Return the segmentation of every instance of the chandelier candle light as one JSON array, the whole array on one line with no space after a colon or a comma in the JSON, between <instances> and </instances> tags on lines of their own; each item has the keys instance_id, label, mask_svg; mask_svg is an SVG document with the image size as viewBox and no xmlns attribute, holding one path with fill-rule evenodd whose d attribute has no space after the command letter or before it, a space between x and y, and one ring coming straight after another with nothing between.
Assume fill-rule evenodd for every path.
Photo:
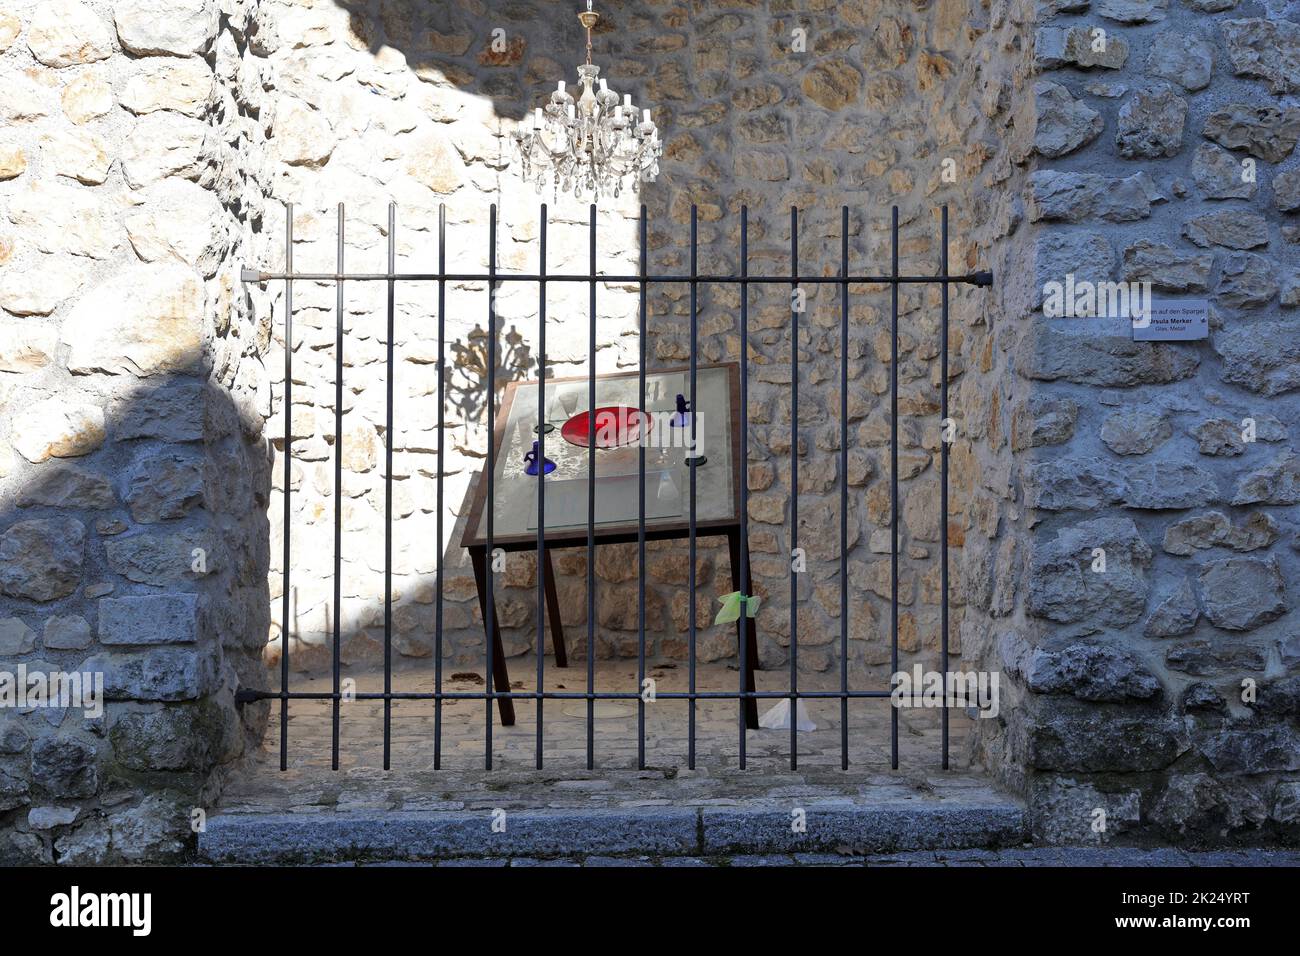
<instances>
[{"instance_id":1,"label":"chandelier candle light","mask_svg":"<svg viewBox=\"0 0 1300 956\"><path fill-rule=\"evenodd\" d=\"M533 180L540 195L549 177L556 196L562 191L580 197L589 192L594 200L612 193L617 198L631 176L644 183L657 178L662 145L648 108L641 113L640 123L630 95L618 96L599 75L599 67L592 64L591 32L599 17L588 0L586 10L577 15L587 34L587 62L577 68L581 90L576 100L561 79L546 105L538 108L514 135L520 158L522 179Z\"/></svg>"}]
</instances>

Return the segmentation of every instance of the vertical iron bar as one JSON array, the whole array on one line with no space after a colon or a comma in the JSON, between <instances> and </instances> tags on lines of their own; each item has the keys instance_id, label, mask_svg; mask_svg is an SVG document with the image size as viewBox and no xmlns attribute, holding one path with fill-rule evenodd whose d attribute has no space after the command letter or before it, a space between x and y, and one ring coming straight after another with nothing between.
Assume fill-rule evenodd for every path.
<instances>
[{"instance_id":1,"label":"vertical iron bar","mask_svg":"<svg viewBox=\"0 0 1300 956\"><path fill-rule=\"evenodd\" d=\"M497 208L494 202L490 207L489 228L488 335L487 427L486 492L487 519L486 523L485 600L484 610L486 655L485 740L485 769L491 770L493 766L493 710L495 693L494 668L494 645L495 609L494 586L495 565L494 552L495 482L495 386L497 361L495 299Z\"/></svg>"},{"instance_id":2,"label":"vertical iron bar","mask_svg":"<svg viewBox=\"0 0 1300 956\"><path fill-rule=\"evenodd\" d=\"M543 769L544 731L543 727L545 632L544 618L545 596L545 570L547 557L545 547L545 455L546 323L547 301L546 293L547 245L547 206L544 202L540 208L539 241L539 290L537 430L537 502L538 510L536 556L537 592L536 645L536 727L535 762L537 770Z\"/></svg>"},{"instance_id":3,"label":"vertical iron bar","mask_svg":"<svg viewBox=\"0 0 1300 956\"><path fill-rule=\"evenodd\" d=\"M697 704L695 696L697 684L696 649L697 629L696 596L697 514L697 485L696 466L688 460L689 482L688 600L689 713L688 722L688 769L695 769ZM689 378L690 458L697 459L697 396L698 322L697 318L698 262L697 206L692 203L690 215L690 275L689 298L690 320L690 364Z\"/></svg>"},{"instance_id":4,"label":"vertical iron bar","mask_svg":"<svg viewBox=\"0 0 1300 956\"><path fill-rule=\"evenodd\" d=\"M340 728L341 661L340 657L341 583L342 490L344 335L345 208L343 203L339 203L337 231L335 409L334 528L333 596L332 701L332 738L331 765L333 770L339 770Z\"/></svg>"},{"instance_id":5,"label":"vertical iron bar","mask_svg":"<svg viewBox=\"0 0 1300 956\"><path fill-rule=\"evenodd\" d=\"M791 329L792 393L791 402L791 519L790 558L791 562L790 583L790 693L789 708L791 760L791 770L797 770L798 664L798 597L797 572L795 568L795 553L798 548L798 464L799 442L798 422L799 416L798 390L799 384L799 315L795 300L798 289L798 209L792 205L790 223L791 273L792 280Z\"/></svg>"},{"instance_id":6,"label":"vertical iron bar","mask_svg":"<svg viewBox=\"0 0 1300 956\"><path fill-rule=\"evenodd\" d=\"M588 478L587 569L587 621L588 631L587 654L587 769L594 769L594 744L595 682L595 611L596 607L594 534L596 463L595 417L597 405L596 390L596 272L597 265L596 228L596 204L589 205L589 347Z\"/></svg>"},{"instance_id":7,"label":"vertical iron bar","mask_svg":"<svg viewBox=\"0 0 1300 956\"><path fill-rule=\"evenodd\" d=\"M840 717L841 727L841 767L848 770L848 635L847 558L848 542L847 523L848 501L848 452L847 431L849 382L848 377L848 328L849 222L849 211L846 205L841 209L841 260L840 309L841 313L840 344L840 380L841 384L840 407L840 631L841 683Z\"/></svg>"},{"instance_id":8,"label":"vertical iron bar","mask_svg":"<svg viewBox=\"0 0 1300 956\"><path fill-rule=\"evenodd\" d=\"M292 362L293 340L292 308L293 274L293 203L286 203L285 273L285 336L283 410L284 418L283 502L281 662L280 755L280 770L287 770L287 750L289 663L291 569L291 465L292 419Z\"/></svg>"},{"instance_id":9,"label":"vertical iron bar","mask_svg":"<svg viewBox=\"0 0 1300 956\"><path fill-rule=\"evenodd\" d=\"M645 494L646 444L648 433L648 428L639 441L638 533L638 769L645 770L645 723L646 619L645 610L646 588L646 535L645 518L646 498ZM639 319L638 408L644 413L646 402L647 317L647 207L643 203L640 210L639 239L640 252Z\"/></svg>"},{"instance_id":10,"label":"vertical iron bar","mask_svg":"<svg viewBox=\"0 0 1300 956\"><path fill-rule=\"evenodd\" d=\"M383 769L389 769L391 755L392 663L392 484L394 430L394 411L395 267L395 203L390 202L388 212L388 269L387 292L385 482L384 625L384 722Z\"/></svg>"},{"instance_id":11,"label":"vertical iron bar","mask_svg":"<svg viewBox=\"0 0 1300 956\"><path fill-rule=\"evenodd\" d=\"M441 769L443 642L443 560L444 538L443 516L444 502L443 477L444 471L445 411L444 407L445 385L444 345L445 319L446 263L445 204L440 203L438 224L439 260L437 335L438 339L438 378L436 508L435 607L435 725L434 770Z\"/></svg>"},{"instance_id":12,"label":"vertical iron bar","mask_svg":"<svg viewBox=\"0 0 1300 956\"><path fill-rule=\"evenodd\" d=\"M891 690L894 676L898 674L898 582L899 564L898 560L899 540L898 473L898 322L899 318L898 299L899 252L898 207L893 206L891 221L891 367L890 380L891 414L890 470L891 572ZM891 705L891 769L898 769L898 708Z\"/></svg>"},{"instance_id":13,"label":"vertical iron bar","mask_svg":"<svg viewBox=\"0 0 1300 956\"><path fill-rule=\"evenodd\" d=\"M740 412L741 451L740 474L740 521L739 580L741 589L748 596L748 337L748 227L747 205L741 206L740 257L741 292L740 335L740 375L741 379ZM747 601L742 601L737 631L741 698L738 702L739 767L742 771L746 766L747 723L746 719L747 701L743 695L747 689L746 676L748 672L747 643L749 606Z\"/></svg>"},{"instance_id":14,"label":"vertical iron bar","mask_svg":"<svg viewBox=\"0 0 1300 956\"><path fill-rule=\"evenodd\" d=\"M946 440L949 412L949 289L947 280L949 269L948 208L945 204L941 210L941 275L944 281L940 282L942 315L941 332L941 556L941 669L946 685L949 663L949 540L948 515L950 442ZM949 768L949 712L946 688L941 716L942 724L942 769Z\"/></svg>"}]
</instances>

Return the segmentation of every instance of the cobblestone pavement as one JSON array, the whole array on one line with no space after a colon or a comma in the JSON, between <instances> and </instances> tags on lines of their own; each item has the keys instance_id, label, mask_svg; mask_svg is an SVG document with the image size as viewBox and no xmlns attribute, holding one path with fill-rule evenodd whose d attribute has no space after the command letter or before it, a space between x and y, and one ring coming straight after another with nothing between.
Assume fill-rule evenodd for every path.
<instances>
[{"instance_id":1,"label":"cobblestone pavement","mask_svg":"<svg viewBox=\"0 0 1300 956\"><path fill-rule=\"evenodd\" d=\"M516 700L517 723L512 727L493 726L494 770L483 770L485 711L483 701L450 700L443 705L442 769L433 771L434 711L432 701L398 701L393 706L391 771L382 770L383 708L378 701L356 701L342 705L339 771L330 770L331 712L327 701L297 700L290 705L288 771L279 771L278 718L274 708L263 746L228 782L218 807L224 812L525 809L728 805L757 799L868 803L908 801L969 803L1003 799L983 775L966 765L964 739L970 720L961 712L952 713L951 770L941 770L938 716L932 709L899 712L899 770L891 771L888 700L852 700L849 710L849 771L841 770L839 704L833 700L809 700L805 706L818 729L798 734L799 767L791 772L789 731L760 729L746 732L747 770L739 769L737 703L702 699L697 706L696 769L687 768L687 703L678 699L646 705L646 770L637 770L637 702L597 701L594 724L596 770L586 771L586 704L580 700L548 700L544 708L545 770L535 769L536 711L532 701ZM630 692L637 686L635 662L603 662L597 665L596 687ZM739 676L734 668L713 663L698 667L697 690L734 690ZM585 667L556 670L548 660L547 689L585 690ZM660 665L648 669L662 691L686 690L686 669ZM432 691L433 674L419 671L394 674L395 691ZM447 673L444 688L450 691L482 691L482 673ZM801 675L801 689L837 688L838 675ZM759 671L759 690L783 690L788 674ZM358 693L382 688L382 672L356 675ZM328 690L329 679L298 677L294 690ZM532 657L511 660L512 675L533 675Z\"/></svg>"},{"instance_id":2,"label":"cobblestone pavement","mask_svg":"<svg viewBox=\"0 0 1300 956\"><path fill-rule=\"evenodd\" d=\"M789 866L876 867L1238 867L1246 866L1300 867L1300 850L1258 849L1203 851L1185 851L1173 848L1151 849L1052 847L993 850L918 851L857 857L828 854L810 854L746 856L711 858L689 857L649 858L593 857L565 859L475 859L446 861L439 863L389 863L360 865L405 866L499 867L504 866L543 867L619 866L644 867L722 867Z\"/></svg>"}]
</instances>

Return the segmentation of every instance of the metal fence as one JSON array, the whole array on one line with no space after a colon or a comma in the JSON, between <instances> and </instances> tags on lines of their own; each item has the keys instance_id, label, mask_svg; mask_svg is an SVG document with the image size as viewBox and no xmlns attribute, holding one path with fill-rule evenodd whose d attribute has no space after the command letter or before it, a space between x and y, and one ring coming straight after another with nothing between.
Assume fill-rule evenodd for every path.
<instances>
[{"instance_id":1,"label":"metal fence","mask_svg":"<svg viewBox=\"0 0 1300 956\"><path fill-rule=\"evenodd\" d=\"M887 285L891 295L890 423L891 673L897 673L899 651L898 343L899 344L899 289L906 284L938 285L941 294L940 422L949 420L949 288L954 284L992 285L992 273L949 274L948 206L940 207L940 256L936 275L900 275L898 207L892 207L890 271L885 274L853 274L849 256L849 207L842 207L838 276L801 274L799 260L799 209L791 207L789 275L750 275L747 207L740 210L740 271L738 275L701 274L698 270L697 208L690 207L690 273L649 273L646 209L639 210L639 272L627 275L597 273L596 205L589 206L589 269L585 274L548 274L547 261L547 205L540 206L539 267L535 274L501 273L497 267L497 206L490 208L488 272L447 272L446 206L439 206L438 259L436 272L396 272L396 205L388 206L387 272L351 274L344 269L345 206L339 203L335 272L295 272L293 204L287 204L283 272L243 269L242 280L247 283L284 282L283 593L279 690L240 689L237 701L279 700L280 769L287 769L288 717L292 700L328 700L332 702L332 768L339 769L344 285L353 282L387 283L386 337L384 691L353 694L354 700L381 700L384 708L383 768L390 769L391 715L394 700L434 700L434 769L442 767L442 705L448 699L483 701L485 769L493 769L494 705L506 725L514 722L513 700L535 701L537 708L536 767L543 767L544 725L541 713L545 700L581 700L586 702L587 769L595 769L595 702L607 700L636 701L638 706L638 768L645 769L645 697L638 692L646 679L646 542L657 537L646 525L645 446L639 452L640 497L635 537L638 547L638 691L597 690L595 668L595 435L589 435L586 691L544 691L545 468L537 469L537 690L512 692L508 681L495 617L493 572L487 571L482 595L485 635L486 690L480 692L443 691L443 507L446 363L445 356L446 283L487 282L487 429L485 550L494 552L498 330L495 291L500 283L533 283L538 289L538 370L546 370L546 290L549 283L586 283L589 290L589 408L596 408L596 295L598 282L637 285L639 295L639 407L645 408L649 287L663 284L687 284L690 296L690 408L694 409L698 365L698 288L706 283L740 286L739 548L732 547L732 571L742 591L740 620L737 623L740 681L736 691L698 691L696 686L696 469L689 467L689 690L656 695L688 703L688 766L695 767L696 704L701 699L737 701L740 768L745 768L746 728L754 726L757 700L789 700L790 710L790 769L798 768L797 719L799 699L835 699L840 702L841 768L849 768L849 702L851 699L890 699L891 689L851 689L848 670L848 342L850 285ZM791 562L789 688L777 691L758 691L746 678L756 652L743 596L748 595L749 287L773 284L791 289L791 553L798 547L799 308L796 305L801 285L835 285L839 291L840 686L838 691L799 690L797 572ZM392 487L395 290L398 283L437 283L437 339L439 344L436 514L438 540L435 587L435 690L432 693L396 692L392 688ZM334 612L331 692L292 692L289 688L294 283L310 280L335 284ZM940 672L948 673L949 660L948 441L941 441L940 528ZM945 700L941 714L942 767L949 767L949 714ZM897 708L891 708L891 766L897 769L899 726ZM539 413L544 406L545 374L538 375ZM539 463L544 456L544 431L539 427Z\"/></svg>"}]
</instances>

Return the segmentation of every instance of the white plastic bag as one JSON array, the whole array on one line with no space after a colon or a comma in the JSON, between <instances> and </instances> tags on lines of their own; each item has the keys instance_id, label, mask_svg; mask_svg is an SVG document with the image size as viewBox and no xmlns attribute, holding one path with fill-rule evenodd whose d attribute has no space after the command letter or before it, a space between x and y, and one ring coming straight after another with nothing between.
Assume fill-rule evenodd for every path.
<instances>
[{"instance_id":1,"label":"white plastic bag","mask_svg":"<svg viewBox=\"0 0 1300 956\"><path fill-rule=\"evenodd\" d=\"M767 729L788 730L790 726L790 708L788 699L782 699L759 717L759 727ZM797 700L797 729L801 732L808 732L816 729L816 725L809 717L802 700Z\"/></svg>"}]
</instances>

